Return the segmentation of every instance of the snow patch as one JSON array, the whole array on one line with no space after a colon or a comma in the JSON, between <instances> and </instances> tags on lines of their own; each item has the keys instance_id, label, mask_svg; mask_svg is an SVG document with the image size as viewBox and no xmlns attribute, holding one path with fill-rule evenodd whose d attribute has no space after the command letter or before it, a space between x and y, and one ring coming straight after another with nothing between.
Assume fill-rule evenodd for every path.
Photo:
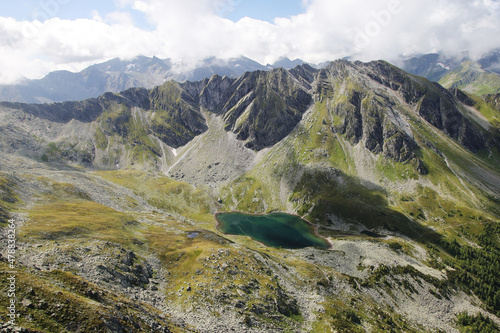
<instances>
[{"instance_id":1,"label":"snow patch","mask_svg":"<svg viewBox=\"0 0 500 333\"><path fill-rule=\"evenodd\" d=\"M436 64L443 68L447 70L450 70L450 67L445 65L446 64L440 63L438 63Z\"/></svg>"}]
</instances>

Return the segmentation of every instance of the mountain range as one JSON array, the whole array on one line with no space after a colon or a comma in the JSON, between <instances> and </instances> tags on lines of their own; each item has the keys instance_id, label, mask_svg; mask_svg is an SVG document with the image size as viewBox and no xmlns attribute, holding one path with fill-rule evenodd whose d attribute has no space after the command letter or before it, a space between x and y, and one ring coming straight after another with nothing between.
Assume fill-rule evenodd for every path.
<instances>
[{"instance_id":1,"label":"mountain range","mask_svg":"<svg viewBox=\"0 0 500 333\"><path fill-rule=\"evenodd\" d=\"M237 77L248 71L267 70L278 67L292 68L305 62L298 59L293 61L287 58L282 58L272 65L262 65L246 57L233 58L224 60L213 57L204 59L195 65L190 65L168 59L161 59L154 57L139 56L130 60L123 60L116 58L103 63L93 65L79 72L59 71L52 72L43 78L36 80L25 80L18 84L0 86L0 100L15 102L44 103L80 100L99 96L107 92L119 92L134 87L142 87L151 88L167 81L174 80L181 82L188 81L196 81L208 78L214 74L231 77Z\"/></svg>"},{"instance_id":2,"label":"mountain range","mask_svg":"<svg viewBox=\"0 0 500 333\"><path fill-rule=\"evenodd\" d=\"M214 75L198 80L168 81L152 88L134 87L79 101L38 104L0 102L0 231L7 235L10 218L17 227L17 325L33 332L91 331L96 332L389 332L419 332L496 331L500 326L500 169L500 93L477 95L414 75L384 61L363 62L338 59L319 69L305 63L291 68L265 68L232 75ZM330 249L313 248L292 249L269 247L249 237L225 234L218 230L215 214L230 211L257 214L280 212L299 215L314 225L313 229L331 243ZM413 70L436 75L433 58L412 61ZM115 60L98 71L117 73L130 65ZM7 237L1 237L0 267L7 272ZM0 302L5 305L9 298L2 292ZM0 286L7 289L8 280L1 278Z\"/></svg>"},{"instance_id":3,"label":"mountain range","mask_svg":"<svg viewBox=\"0 0 500 333\"><path fill-rule=\"evenodd\" d=\"M97 97L107 92L118 92L134 87L140 87L151 88L171 80L180 82L191 81L199 81L210 77L214 74L236 78L248 71L265 70L282 67L287 70L306 63L299 59L291 60L287 58L282 58L271 64L264 65L245 57L226 59L219 59L214 57L206 58L194 65L155 57L140 56L130 60L113 59L106 62L91 66L79 72L60 71L52 72L43 78L36 80L26 80L14 85L0 85L0 100L14 102L43 103L70 101L74 101ZM460 56L447 56L437 53L403 57L393 62L408 72L438 82L446 88L459 88L468 92L478 94L492 94L500 91L500 51L492 51L474 61L466 55ZM328 63L323 63L318 65L308 64L316 68L324 68Z\"/></svg>"}]
</instances>

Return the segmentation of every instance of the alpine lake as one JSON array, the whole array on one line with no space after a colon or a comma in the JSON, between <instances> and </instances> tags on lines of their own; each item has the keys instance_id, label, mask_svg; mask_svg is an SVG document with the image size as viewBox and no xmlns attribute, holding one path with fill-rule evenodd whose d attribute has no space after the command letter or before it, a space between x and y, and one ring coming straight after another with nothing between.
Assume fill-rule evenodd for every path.
<instances>
[{"instance_id":1,"label":"alpine lake","mask_svg":"<svg viewBox=\"0 0 500 333\"><path fill-rule=\"evenodd\" d=\"M330 244L326 239L317 235L313 225L298 216L284 213L254 214L249 214L238 212L227 212L215 214L218 222L217 229L224 234L239 235L248 236L262 243L267 246L278 248L296 249L308 247L315 247L325 249L329 248Z\"/></svg>"}]
</instances>

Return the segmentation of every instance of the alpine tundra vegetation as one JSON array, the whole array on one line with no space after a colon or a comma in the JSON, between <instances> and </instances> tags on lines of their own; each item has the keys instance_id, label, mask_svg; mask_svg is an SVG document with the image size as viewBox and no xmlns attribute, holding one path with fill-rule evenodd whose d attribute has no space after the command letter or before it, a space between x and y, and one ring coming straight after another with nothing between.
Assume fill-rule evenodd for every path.
<instances>
[{"instance_id":1,"label":"alpine tundra vegetation","mask_svg":"<svg viewBox=\"0 0 500 333\"><path fill-rule=\"evenodd\" d=\"M237 77L215 75L198 81L170 81L150 89L134 88L80 101L37 104L2 102L0 106L0 223L4 236L14 222L16 230L16 325L27 332L496 332L500 328L500 94L463 80L451 83L461 73L475 69L473 64L462 65L461 71L448 73L440 79L449 89L380 60L366 63L337 60L318 70L305 63L289 70L278 68L247 72ZM297 215L313 224L318 235L327 239L331 246L290 248L269 246L244 235L225 234L217 226L216 214L233 211L249 214L287 213ZM8 237L1 237L0 304L8 304L9 274ZM477 71L472 74L491 82L499 78ZM6 323L11 319L2 311L0 319ZM3 324L0 330L10 331L10 324Z\"/></svg>"}]
</instances>

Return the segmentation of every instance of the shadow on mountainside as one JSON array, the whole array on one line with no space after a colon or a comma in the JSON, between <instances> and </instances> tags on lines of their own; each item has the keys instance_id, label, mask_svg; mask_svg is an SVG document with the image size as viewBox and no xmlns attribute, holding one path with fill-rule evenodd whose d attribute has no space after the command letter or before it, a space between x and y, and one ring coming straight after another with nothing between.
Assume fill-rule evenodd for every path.
<instances>
[{"instance_id":1,"label":"shadow on mountainside","mask_svg":"<svg viewBox=\"0 0 500 333\"><path fill-rule=\"evenodd\" d=\"M411 219L399 211L389 207L387 200L387 193L383 188L375 184L350 176L339 170L332 168L326 169L307 169L295 187L290 200L299 205L298 214L320 226L320 231L324 231L333 224L335 219L339 219L348 225L364 225L370 234L387 233L400 233L416 241L423 242L435 242L442 238L440 234L433 230L422 225L418 222Z\"/></svg>"}]
</instances>

